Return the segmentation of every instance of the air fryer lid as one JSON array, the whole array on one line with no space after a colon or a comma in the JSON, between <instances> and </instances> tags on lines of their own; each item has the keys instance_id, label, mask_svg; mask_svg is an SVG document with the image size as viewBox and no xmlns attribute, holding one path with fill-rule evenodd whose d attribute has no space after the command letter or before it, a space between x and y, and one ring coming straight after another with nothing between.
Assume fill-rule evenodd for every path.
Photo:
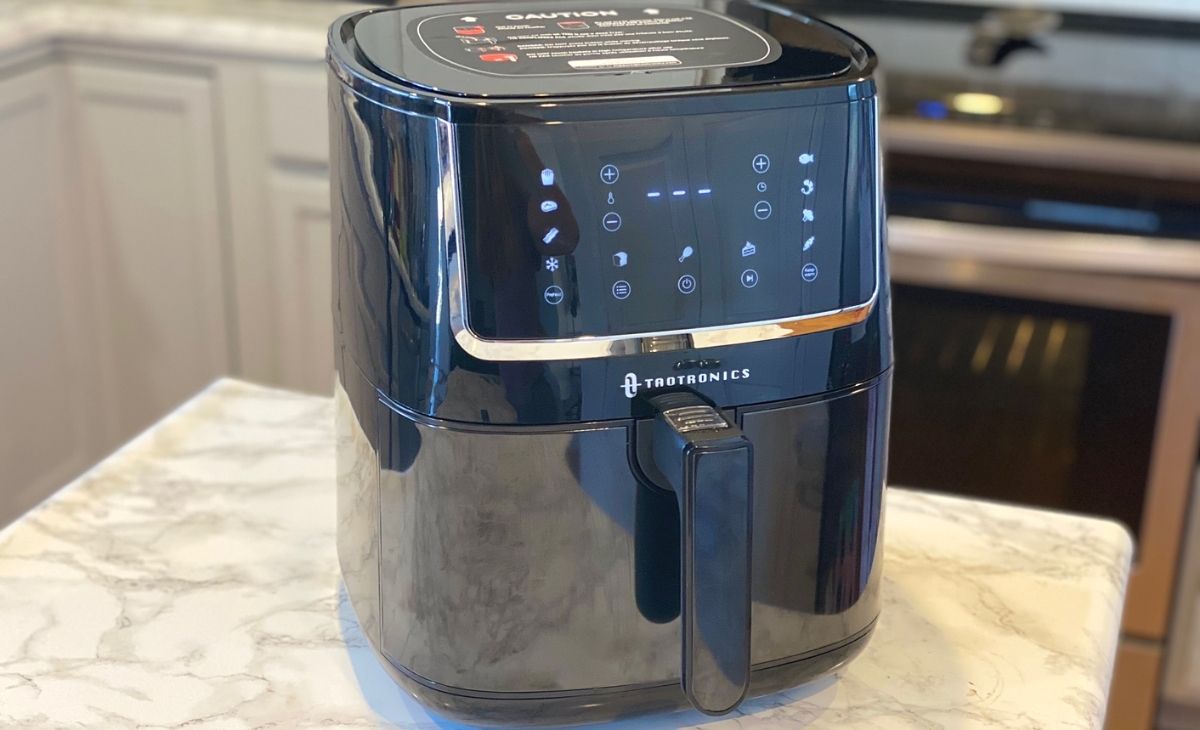
<instances>
[{"instance_id":1,"label":"air fryer lid","mask_svg":"<svg viewBox=\"0 0 1200 730\"><path fill-rule=\"evenodd\" d=\"M400 83L452 95L472 97L523 97L618 93L653 90L714 89L760 84L814 81L859 73L866 67L868 54L851 36L778 7L761 6L744 0L658 3L653 0L614 0L610 2L518 2L458 4L394 8L371 13L358 20L352 33L362 58L382 74Z\"/></svg>"}]
</instances>

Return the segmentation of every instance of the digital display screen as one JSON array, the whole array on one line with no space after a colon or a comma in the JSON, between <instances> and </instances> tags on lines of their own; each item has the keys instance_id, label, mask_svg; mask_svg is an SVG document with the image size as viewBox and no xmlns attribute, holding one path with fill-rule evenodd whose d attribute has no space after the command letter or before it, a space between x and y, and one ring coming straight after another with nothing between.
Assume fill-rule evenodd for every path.
<instances>
[{"instance_id":1,"label":"digital display screen","mask_svg":"<svg viewBox=\"0 0 1200 730\"><path fill-rule=\"evenodd\" d=\"M875 287L872 166L865 154L865 115L856 103L777 110L572 124L461 128L459 137L464 256L469 327L482 337L502 339L556 338L647 333L751 323L831 311L868 301Z\"/></svg>"}]
</instances>

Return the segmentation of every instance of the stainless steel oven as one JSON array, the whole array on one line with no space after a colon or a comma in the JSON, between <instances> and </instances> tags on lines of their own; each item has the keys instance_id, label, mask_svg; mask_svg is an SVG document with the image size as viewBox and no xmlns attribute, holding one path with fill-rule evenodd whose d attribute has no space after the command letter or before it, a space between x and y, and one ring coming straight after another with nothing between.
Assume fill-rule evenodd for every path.
<instances>
[{"instance_id":1,"label":"stainless steel oven","mask_svg":"<svg viewBox=\"0 0 1200 730\"><path fill-rule=\"evenodd\" d=\"M1162 243L1123 237L980 226L892 218L890 234L895 295L896 372L890 478L895 483L1098 515L1122 521L1136 537L1137 555L1123 628L1130 635L1160 640L1165 635L1190 485L1197 460L1197 425L1200 421L1200 270L1191 281L1174 269L1155 276L1108 271L1090 264L1090 247L1106 247L1116 256L1141 254L1150 258Z\"/></svg>"},{"instance_id":2,"label":"stainless steel oven","mask_svg":"<svg viewBox=\"0 0 1200 730\"><path fill-rule=\"evenodd\" d=\"M1200 241L1036 225L1028 218L1003 221L1001 195L990 212L980 205L973 213L994 218L986 223L892 216L888 225L893 277L896 365L889 475L892 483L1096 515L1121 521L1135 537L1136 555L1128 594L1110 718L1110 728L1151 727L1160 690L1162 658L1169 628L1200 437ZM893 139L894 185L903 190L903 149L914 142L900 130ZM1104 205L1051 194L1045 199L1066 205ZM985 174L986 164L958 160ZM980 187L1004 187L980 177ZM1062 169L1064 178L1081 174L1076 170Z\"/></svg>"},{"instance_id":3,"label":"stainless steel oven","mask_svg":"<svg viewBox=\"0 0 1200 730\"><path fill-rule=\"evenodd\" d=\"M1200 647L1200 560L1181 561L1200 443L1200 123L1200 41L1200 24L1194 17L1115 17L1116 3L1065 14L1037 8L1041 3L989 8L983 1L801 0L810 10L875 41L884 74L886 160L896 357L889 479L893 483L1108 517L1124 523L1136 538L1136 553L1109 711L1109 728L1143 730L1155 724L1160 696L1186 711L1182 727L1200 727L1200 657L1186 657L1187 646Z\"/></svg>"}]
</instances>

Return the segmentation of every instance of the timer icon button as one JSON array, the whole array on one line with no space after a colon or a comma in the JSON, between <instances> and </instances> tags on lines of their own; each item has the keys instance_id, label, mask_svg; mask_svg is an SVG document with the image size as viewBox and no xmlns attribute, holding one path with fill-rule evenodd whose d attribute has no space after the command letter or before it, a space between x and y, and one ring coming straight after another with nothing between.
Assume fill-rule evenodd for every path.
<instances>
[{"instance_id":1,"label":"timer icon button","mask_svg":"<svg viewBox=\"0 0 1200 730\"><path fill-rule=\"evenodd\" d=\"M755 156L752 161L752 167L757 173L762 174L766 173L770 167L770 160L768 156L760 153Z\"/></svg>"},{"instance_id":2,"label":"timer icon button","mask_svg":"<svg viewBox=\"0 0 1200 730\"><path fill-rule=\"evenodd\" d=\"M750 289L755 287L759 280L758 272L754 269L747 269L742 272L740 278L741 284L746 288Z\"/></svg>"},{"instance_id":3,"label":"timer icon button","mask_svg":"<svg viewBox=\"0 0 1200 730\"><path fill-rule=\"evenodd\" d=\"M610 185L614 184L619 178L619 170L615 165L607 164L600 169L600 176L603 182Z\"/></svg>"},{"instance_id":4,"label":"timer icon button","mask_svg":"<svg viewBox=\"0 0 1200 730\"><path fill-rule=\"evenodd\" d=\"M766 220L772 215L772 207L768 201L761 200L754 204L753 210L755 217L759 220Z\"/></svg>"},{"instance_id":5,"label":"timer icon button","mask_svg":"<svg viewBox=\"0 0 1200 730\"><path fill-rule=\"evenodd\" d=\"M620 229L622 222L620 215L614 212L609 212L604 215L602 219L602 224L605 230L611 232L615 232Z\"/></svg>"}]
</instances>

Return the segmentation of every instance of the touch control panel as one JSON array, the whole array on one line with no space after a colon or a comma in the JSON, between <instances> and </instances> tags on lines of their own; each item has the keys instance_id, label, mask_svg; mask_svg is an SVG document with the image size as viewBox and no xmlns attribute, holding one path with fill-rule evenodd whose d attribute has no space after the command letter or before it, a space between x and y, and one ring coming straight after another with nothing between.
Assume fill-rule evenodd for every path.
<instances>
[{"instance_id":1,"label":"touch control panel","mask_svg":"<svg viewBox=\"0 0 1200 730\"><path fill-rule=\"evenodd\" d=\"M868 106L863 102L768 111L575 124L461 128L459 140L461 199L465 201L461 239L469 327L482 338L527 339L620 335L735 325L832 311L869 301L876 284L872 168L857 158L870 149Z\"/></svg>"}]
</instances>

